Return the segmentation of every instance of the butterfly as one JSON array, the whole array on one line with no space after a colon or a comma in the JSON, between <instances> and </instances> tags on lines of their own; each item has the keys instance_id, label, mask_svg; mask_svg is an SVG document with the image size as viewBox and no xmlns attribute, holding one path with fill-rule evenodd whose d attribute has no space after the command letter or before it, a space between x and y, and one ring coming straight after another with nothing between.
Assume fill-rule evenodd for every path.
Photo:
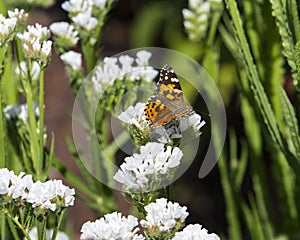
<instances>
[{"instance_id":1,"label":"butterfly","mask_svg":"<svg viewBox=\"0 0 300 240\"><path fill-rule=\"evenodd\" d=\"M159 81L157 83L155 91L153 95L149 97L148 102L144 110L145 117L150 127L158 127L163 126L173 121L192 114L194 113L193 108L190 106L185 105L182 90L180 85L179 80L175 72L171 66L165 64L160 71Z\"/></svg>"}]
</instances>

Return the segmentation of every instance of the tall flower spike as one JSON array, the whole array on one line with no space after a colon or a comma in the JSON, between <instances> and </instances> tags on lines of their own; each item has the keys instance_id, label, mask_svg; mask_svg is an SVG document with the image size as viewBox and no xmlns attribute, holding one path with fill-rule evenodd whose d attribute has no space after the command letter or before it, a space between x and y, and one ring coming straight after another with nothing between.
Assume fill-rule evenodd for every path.
<instances>
[{"instance_id":1,"label":"tall flower spike","mask_svg":"<svg viewBox=\"0 0 300 240\"><path fill-rule=\"evenodd\" d=\"M203 2L203 0L190 0L189 3L189 9L183 9L182 12L184 18L184 22L183 23L186 30L190 39L193 41L198 41L202 39L206 36L206 30L207 30L210 11L211 6L209 2Z\"/></svg>"}]
</instances>

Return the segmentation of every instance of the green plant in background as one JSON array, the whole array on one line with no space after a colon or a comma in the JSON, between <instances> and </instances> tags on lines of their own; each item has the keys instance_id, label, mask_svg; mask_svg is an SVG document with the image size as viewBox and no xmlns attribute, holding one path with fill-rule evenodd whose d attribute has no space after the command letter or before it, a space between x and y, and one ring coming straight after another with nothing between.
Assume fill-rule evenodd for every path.
<instances>
[{"instance_id":1,"label":"green plant in background","mask_svg":"<svg viewBox=\"0 0 300 240\"><path fill-rule=\"evenodd\" d=\"M243 133L244 137L238 142L235 137L237 129L230 132L229 137L230 149L226 156L224 153L219 162L222 183L227 209L228 229L229 239L242 239L244 232L243 228L244 224L247 230L246 234L255 239L299 239L299 192L298 185L299 161L300 157L298 120L299 112L297 108L299 104L299 85L297 57L298 51L299 18L296 1L242 1L238 7L236 0L225 0L226 10L222 13L222 21L213 21L215 15L221 16L212 12L208 14L207 21L213 26L207 32L216 30L218 32L212 42L210 37L193 29L199 25L193 25L193 16L200 13L195 10L195 4L198 3L198 10L205 4L211 4L211 10L216 2L190 1L190 10L184 10L185 27L192 41L198 41L200 46L205 42L209 44L202 56L202 62L204 66L220 86L223 77L219 74L226 62L222 58L220 46L226 47L233 57L237 75L235 83L240 99L240 112L243 118ZM241 194L247 163L253 188L252 193L248 193L246 200ZM287 75L291 75L295 92L289 92L296 97L294 106L283 87ZM285 61L290 67L285 69ZM243 9L242 16L239 9Z\"/></svg>"}]
</instances>

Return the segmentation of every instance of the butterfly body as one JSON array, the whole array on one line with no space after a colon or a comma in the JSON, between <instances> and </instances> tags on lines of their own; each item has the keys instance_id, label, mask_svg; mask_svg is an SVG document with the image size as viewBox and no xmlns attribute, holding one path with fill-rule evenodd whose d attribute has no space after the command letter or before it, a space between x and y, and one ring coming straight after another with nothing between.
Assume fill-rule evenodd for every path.
<instances>
[{"instance_id":1,"label":"butterfly body","mask_svg":"<svg viewBox=\"0 0 300 240\"><path fill-rule=\"evenodd\" d=\"M187 106L184 102L182 90L180 85L179 80L174 71L169 65L165 65L160 72L160 77L158 82L156 88L154 95L150 96L147 104L144 111L146 119L151 127L157 127L165 125L173 121L192 114L194 112L191 106Z\"/></svg>"}]
</instances>

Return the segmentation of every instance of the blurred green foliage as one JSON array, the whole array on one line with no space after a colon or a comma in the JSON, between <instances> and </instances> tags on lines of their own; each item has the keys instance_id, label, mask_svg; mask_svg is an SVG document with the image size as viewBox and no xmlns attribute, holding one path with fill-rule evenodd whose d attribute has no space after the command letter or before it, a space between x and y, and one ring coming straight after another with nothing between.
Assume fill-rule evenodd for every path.
<instances>
[{"instance_id":1,"label":"blurred green foliage","mask_svg":"<svg viewBox=\"0 0 300 240\"><path fill-rule=\"evenodd\" d=\"M300 239L299 225L300 202L299 187L300 140L299 133L299 66L299 39L300 25L298 13L298 6L296 0L262 0L258 1L248 0L242 1L226 0L221 11L221 17L217 22L213 20L218 13L212 11L208 19L208 26L206 37L197 41L190 40L184 30L181 10L189 4L185 1L177 1L172 4L166 1L150 1L139 13L134 20L131 32L132 47L153 46L158 43L166 47L180 51L198 60L205 68L215 81L219 88L227 108L228 120L228 141L218 162L221 176L221 180L226 206L226 213L228 224L227 239L236 240L251 238L252 239ZM210 32L216 32L212 41ZM184 92L188 95L189 91Z\"/></svg>"}]
</instances>

